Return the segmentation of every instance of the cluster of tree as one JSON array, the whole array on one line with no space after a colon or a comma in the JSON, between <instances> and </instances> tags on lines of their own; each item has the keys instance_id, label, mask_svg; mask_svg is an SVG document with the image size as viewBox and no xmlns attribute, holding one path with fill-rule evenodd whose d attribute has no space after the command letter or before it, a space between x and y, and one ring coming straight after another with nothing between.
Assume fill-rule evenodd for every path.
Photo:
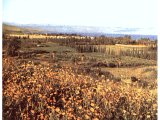
<instances>
[{"instance_id":1,"label":"cluster of tree","mask_svg":"<svg viewBox=\"0 0 160 120\"><path fill-rule=\"evenodd\" d=\"M115 49L107 47L109 46L93 45L76 45L71 47L75 48L78 52L82 53L87 52L96 52L105 53L106 55L121 56L128 56L142 58L147 59L151 59L156 60L157 58L157 51L150 48L151 47L144 48L134 47L136 48L131 48L127 49L127 50L122 48L122 49L115 48Z\"/></svg>"},{"instance_id":2,"label":"cluster of tree","mask_svg":"<svg viewBox=\"0 0 160 120\"><path fill-rule=\"evenodd\" d=\"M134 45L142 44L145 45L156 45L157 43L157 41L153 41L149 39L146 38L145 40L145 38L141 40L134 40L131 38L132 37L127 35L123 37L108 37L104 36L94 37L90 38L92 37L87 37L86 35L85 39L78 39L73 37L69 37L69 36L65 39L51 39L51 41L57 42L61 44L62 45L72 46L75 45L87 45L85 44L94 45L111 45L120 44L124 44L129 45L127 44Z\"/></svg>"},{"instance_id":3,"label":"cluster of tree","mask_svg":"<svg viewBox=\"0 0 160 120\"><path fill-rule=\"evenodd\" d=\"M94 45L107 45L124 44L142 44L146 45L150 44L154 45L157 44L157 40L153 41L148 38L143 38L139 40L133 40L130 35L126 35L122 37L108 37L101 35L103 36L93 37L85 36L85 37L80 35L74 34L48 34L50 33L44 34L39 34L41 33L35 35L46 35L46 38L46 39L43 38L42 40L44 40L46 41L44 42L52 41L60 43L62 45L68 45L66 46L75 45L83 45L87 44ZM19 36L20 37L15 37L13 38L20 39L29 39L32 34L28 34L28 35L24 37L23 35L23 37ZM47 37L48 36L65 36L65 38L61 39L62 38L57 38ZM5 34L3 34L3 38L7 38L10 37ZM83 37L82 39L80 38ZM37 39L36 37L35 39ZM41 40L40 38L39 39Z\"/></svg>"},{"instance_id":4,"label":"cluster of tree","mask_svg":"<svg viewBox=\"0 0 160 120\"><path fill-rule=\"evenodd\" d=\"M121 37L117 38L111 37L99 36L101 37L94 37L94 39L89 38L91 37L87 37L84 39L78 39L70 37L70 38L58 40L56 41L63 45L68 45L68 46L72 44L77 45L87 45L85 44L94 45L108 45L123 44L133 44L137 43L133 40L127 38L127 39L124 37L125 38Z\"/></svg>"},{"instance_id":5,"label":"cluster of tree","mask_svg":"<svg viewBox=\"0 0 160 120\"><path fill-rule=\"evenodd\" d=\"M29 39L29 35L25 36L10 36L7 34L3 33L2 38L5 39Z\"/></svg>"}]
</instances>

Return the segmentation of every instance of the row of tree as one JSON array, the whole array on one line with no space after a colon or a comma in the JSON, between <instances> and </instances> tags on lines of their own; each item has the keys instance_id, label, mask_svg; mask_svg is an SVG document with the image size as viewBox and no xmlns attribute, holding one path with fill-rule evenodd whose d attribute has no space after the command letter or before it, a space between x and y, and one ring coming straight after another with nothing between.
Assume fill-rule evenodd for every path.
<instances>
[{"instance_id":1,"label":"row of tree","mask_svg":"<svg viewBox=\"0 0 160 120\"><path fill-rule=\"evenodd\" d=\"M125 49L127 48L110 48L109 46L93 45L74 45L76 46L71 46L76 49L77 49L77 51L82 53L87 52L96 52L105 53L106 55L121 56L129 56L141 58L148 59L152 59L156 60L157 58L157 50L153 50L148 47L146 48L138 48L140 47L131 48Z\"/></svg>"}]
</instances>

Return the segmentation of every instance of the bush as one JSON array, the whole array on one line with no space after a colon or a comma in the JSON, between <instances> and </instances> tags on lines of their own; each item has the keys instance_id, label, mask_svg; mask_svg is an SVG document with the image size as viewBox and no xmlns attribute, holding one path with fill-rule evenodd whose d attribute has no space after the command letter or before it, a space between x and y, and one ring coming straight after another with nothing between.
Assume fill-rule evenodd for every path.
<instances>
[{"instance_id":1,"label":"bush","mask_svg":"<svg viewBox=\"0 0 160 120\"><path fill-rule=\"evenodd\" d=\"M7 41L6 48L6 52L8 56L16 56L18 51L21 47L21 41L17 39L11 39Z\"/></svg>"},{"instance_id":2,"label":"bush","mask_svg":"<svg viewBox=\"0 0 160 120\"><path fill-rule=\"evenodd\" d=\"M3 87L3 119L8 120L34 119L38 120L59 119L63 120L66 119L72 120L77 119L81 119L112 120L122 120L126 119L131 120L148 120L146 119L157 120L157 88L153 90L149 89L146 87L144 88L127 85L122 82L118 82L102 80L94 80L90 77L86 75L78 75L74 73L71 68L66 68L62 67L56 71L55 68L50 68L49 65L44 66L40 64L36 66L32 61L28 61L28 63L19 63L12 58L8 59L4 59L3 66L3 83L5 83ZM147 86L146 83L142 83L142 85ZM120 78L116 78L117 81L120 81ZM100 72L99 70L99 75L104 75ZM6 78L4 80L4 76L9 76ZM94 71L97 73L98 71Z\"/></svg>"}]
</instances>

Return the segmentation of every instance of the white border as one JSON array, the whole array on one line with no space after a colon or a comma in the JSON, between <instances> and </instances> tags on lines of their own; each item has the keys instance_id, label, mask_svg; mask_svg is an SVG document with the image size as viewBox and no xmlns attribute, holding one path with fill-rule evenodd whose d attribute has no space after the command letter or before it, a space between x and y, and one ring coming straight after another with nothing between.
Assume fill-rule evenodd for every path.
<instances>
[{"instance_id":1,"label":"white border","mask_svg":"<svg viewBox=\"0 0 160 120\"><path fill-rule=\"evenodd\" d=\"M157 80L158 84L158 120L160 120L160 116L159 118L160 112L160 105L159 107L160 103L160 94L159 96L160 90L160 81L159 83L160 75L160 70L159 72L160 68L160 51L159 53L160 49L160 40L159 42L160 38L160 14L158 14L160 10L159 4L160 6L160 1L158 0L157 1L157 7L156 5L157 9L157 30L158 40L157 38L158 42L158 48L157 52L158 56L157 60L158 66L158 76Z\"/></svg>"},{"instance_id":2,"label":"white border","mask_svg":"<svg viewBox=\"0 0 160 120\"><path fill-rule=\"evenodd\" d=\"M0 0L0 23L1 21L0 28L0 43L1 41L0 46L0 52L1 50L0 55L0 78L1 76L0 83L0 120L2 120L2 11L3 13L2 9L3 5L2 7L3 0ZM160 46L159 48L160 44L160 40L159 42L160 38L160 14L158 14L160 10L159 4L160 6L160 0L157 0L157 6L154 7L157 7L157 26L159 27L157 27L158 43L158 52L157 50L158 56L157 62L158 64L158 80L157 78L158 86L158 92L159 94L160 92L160 81L159 83L160 75L160 70L159 72L160 68L160 61L159 63L160 59L160 55L159 50L160 52ZM158 94L158 120L160 120L159 113L160 115L160 105L159 107L160 103L160 95Z\"/></svg>"},{"instance_id":3,"label":"white border","mask_svg":"<svg viewBox=\"0 0 160 120\"><path fill-rule=\"evenodd\" d=\"M2 91L2 0L0 0L0 23L1 21L0 28L0 43L1 41L0 46L0 52L1 50L0 55L0 78L1 76L0 83L0 120L2 120L2 113L3 115L2 110L2 94L3 96Z\"/></svg>"}]
</instances>

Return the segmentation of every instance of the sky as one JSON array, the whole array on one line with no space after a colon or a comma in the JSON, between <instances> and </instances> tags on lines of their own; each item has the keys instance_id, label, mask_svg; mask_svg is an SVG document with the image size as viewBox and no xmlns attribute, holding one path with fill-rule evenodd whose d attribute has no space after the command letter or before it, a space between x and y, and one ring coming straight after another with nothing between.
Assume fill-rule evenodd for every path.
<instances>
[{"instance_id":1,"label":"sky","mask_svg":"<svg viewBox=\"0 0 160 120\"><path fill-rule=\"evenodd\" d=\"M46 24L59 25L94 26L113 27L132 28L143 28L144 31L148 33L155 34L156 34L157 18L157 1L159 0L3 0L3 16L2 20L3 22L7 22L23 24Z\"/></svg>"}]
</instances>

